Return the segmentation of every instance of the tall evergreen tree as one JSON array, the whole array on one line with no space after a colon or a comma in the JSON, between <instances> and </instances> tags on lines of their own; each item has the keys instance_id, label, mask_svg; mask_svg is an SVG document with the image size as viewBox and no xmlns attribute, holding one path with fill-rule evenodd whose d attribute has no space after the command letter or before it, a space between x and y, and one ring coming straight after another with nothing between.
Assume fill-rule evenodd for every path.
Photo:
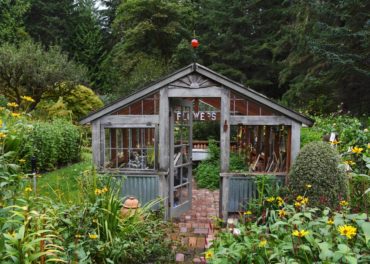
<instances>
[{"instance_id":1,"label":"tall evergreen tree","mask_svg":"<svg viewBox=\"0 0 370 264\"><path fill-rule=\"evenodd\" d=\"M13 43L18 43L28 38L28 35L25 30L24 23L24 16L30 6L29 1L31 0L21 0L17 1L7 0L2 0L0 3L0 45L6 42Z\"/></svg>"},{"instance_id":2,"label":"tall evergreen tree","mask_svg":"<svg viewBox=\"0 0 370 264\"><path fill-rule=\"evenodd\" d=\"M338 105L357 114L370 113L370 95L369 91L370 75L370 65L369 61L370 55L370 12L370 2L365 0L357 1L343 1L339 2L333 1L302 1L295 2L296 18L294 26L289 29L296 45L292 50L286 62L286 67L281 73L281 81L289 84L291 89L283 96L286 103L292 106L305 108L314 113L321 113L335 111Z\"/></svg>"},{"instance_id":3,"label":"tall evergreen tree","mask_svg":"<svg viewBox=\"0 0 370 264\"><path fill-rule=\"evenodd\" d=\"M286 86L279 86L278 81L279 72L282 68L280 63L287 55L286 44L282 37L282 26L290 22L289 15L287 11L290 4L276 0L263 0L259 1L253 0L244 1L232 0L205 0L200 2L201 7L199 16L196 27L200 40L204 47L200 51L200 59L206 65L227 76L271 97L279 98L285 91Z\"/></svg>"},{"instance_id":4,"label":"tall evergreen tree","mask_svg":"<svg viewBox=\"0 0 370 264\"><path fill-rule=\"evenodd\" d=\"M60 45L64 49L66 48L70 35L71 23L68 22L73 18L73 10L75 5L74 0L61 0L57 1L39 0L31 0L31 8L27 14L26 23L26 29L27 31L35 41L42 43L45 47L51 45Z\"/></svg>"}]
</instances>

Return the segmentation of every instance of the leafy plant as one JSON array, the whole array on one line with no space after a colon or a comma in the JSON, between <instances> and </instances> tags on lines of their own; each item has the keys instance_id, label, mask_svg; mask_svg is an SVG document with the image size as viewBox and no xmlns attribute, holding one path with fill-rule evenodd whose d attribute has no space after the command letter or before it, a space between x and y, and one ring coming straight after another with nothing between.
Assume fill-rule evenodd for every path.
<instances>
[{"instance_id":1,"label":"leafy plant","mask_svg":"<svg viewBox=\"0 0 370 264\"><path fill-rule=\"evenodd\" d=\"M339 200L348 198L348 180L345 175L343 169L339 167L340 160L338 152L327 143L323 142L313 142L308 144L301 150L292 167L289 176L289 188L292 193L293 197L298 195L307 191L307 195L310 199L313 205L320 207L329 206L333 208L337 206ZM308 185L313 187L307 190Z\"/></svg>"},{"instance_id":2,"label":"leafy plant","mask_svg":"<svg viewBox=\"0 0 370 264\"><path fill-rule=\"evenodd\" d=\"M241 218L239 224L221 233L214 242L212 246L206 254L207 262L212 264L231 263L326 263L340 262L345 263L366 263L370 261L369 253L370 227L366 214L348 214L348 208L340 211L332 211L327 208L323 210L306 206L298 208L292 205L284 204L278 209L272 209L265 224L256 221L252 222L248 221L252 215L248 215L247 219Z\"/></svg>"}]
</instances>

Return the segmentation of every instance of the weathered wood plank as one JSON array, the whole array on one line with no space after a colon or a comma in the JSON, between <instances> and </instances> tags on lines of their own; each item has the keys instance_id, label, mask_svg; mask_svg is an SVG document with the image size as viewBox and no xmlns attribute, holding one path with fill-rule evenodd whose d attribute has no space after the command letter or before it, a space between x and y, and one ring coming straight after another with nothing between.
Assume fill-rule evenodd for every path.
<instances>
[{"instance_id":1,"label":"weathered wood plank","mask_svg":"<svg viewBox=\"0 0 370 264\"><path fill-rule=\"evenodd\" d=\"M294 121L284 116L232 116L231 115L230 120L231 125L236 125L240 124L247 125L291 125Z\"/></svg>"},{"instance_id":2,"label":"weathered wood plank","mask_svg":"<svg viewBox=\"0 0 370 264\"><path fill-rule=\"evenodd\" d=\"M199 88L195 89L183 88L173 88L169 89L168 94L169 97L221 97L223 89L224 88L218 87L209 87L205 88Z\"/></svg>"},{"instance_id":3,"label":"weathered wood plank","mask_svg":"<svg viewBox=\"0 0 370 264\"><path fill-rule=\"evenodd\" d=\"M224 89L221 96L221 106L220 113L221 111L220 122L220 147L221 153L220 157L221 161L221 172L227 172L229 169L230 144L230 95L229 90L225 89Z\"/></svg>"},{"instance_id":4,"label":"weathered wood plank","mask_svg":"<svg viewBox=\"0 0 370 264\"><path fill-rule=\"evenodd\" d=\"M149 126L153 124L158 124L159 122L159 116L157 115L108 115L110 116L105 116L100 119L101 124L107 126L115 126L131 124L149 124Z\"/></svg>"},{"instance_id":5,"label":"weathered wood plank","mask_svg":"<svg viewBox=\"0 0 370 264\"><path fill-rule=\"evenodd\" d=\"M222 189L221 198L222 196L221 205L221 216L225 223L227 221L228 215L228 209L229 185L229 176L225 176L223 177L222 178Z\"/></svg>"},{"instance_id":6,"label":"weathered wood plank","mask_svg":"<svg viewBox=\"0 0 370 264\"><path fill-rule=\"evenodd\" d=\"M98 120L93 122L92 123L92 147L93 157L93 161L96 167L99 168L100 166L100 121Z\"/></svg>"},{"instance_id":7,"label":"weathered wood plank","mask_svg":"<svg viewBox=\"0 0 370 264\"><path fill-rule=\"evenodd\" d=\"M293 122L291 128L291 164L293 163L297 156L299 152L300 148L300 132L301 126L299 123L295 122Z\"/></svg>"},{"instance_id":8,"label":"weathered wood plank","mask_svg":"<svg viewBox=\"0 0 370 264\"><path fill-rule=\"evenodd\" d=\"M169 108L168 89L169 88L165 87L160 90L160 101L159 118L160 116L159 125L159 142L160 146L159 151L159 170L167 172L169 169L169 152L170 154L169 143L169 131L169 124L170 120L169 119Z\"/></svg>"}]
</instances>

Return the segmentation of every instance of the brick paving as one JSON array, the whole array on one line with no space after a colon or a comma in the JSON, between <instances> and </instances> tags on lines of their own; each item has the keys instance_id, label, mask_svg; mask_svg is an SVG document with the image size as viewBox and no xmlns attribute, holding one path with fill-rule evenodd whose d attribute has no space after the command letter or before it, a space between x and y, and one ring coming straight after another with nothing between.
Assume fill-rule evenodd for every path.
<instances>
[{"instance_id":1,"label":"brick paving","mask_svg":"<svg viewBox=\"0 0 370 264\"><path fill-rule=\"evenodd\" d=\"M185 213L178 218L173 220L173 226L174 228L171 236L176 254L175 259L176 263L206 263L204 257L204 253L211 244L214 237L217 232L214 228L213 224L216 217L218 217L219 207L219 190L212 191L205 189L198 189L193 181L192 209Z\"/></svg>"}]
</instances>

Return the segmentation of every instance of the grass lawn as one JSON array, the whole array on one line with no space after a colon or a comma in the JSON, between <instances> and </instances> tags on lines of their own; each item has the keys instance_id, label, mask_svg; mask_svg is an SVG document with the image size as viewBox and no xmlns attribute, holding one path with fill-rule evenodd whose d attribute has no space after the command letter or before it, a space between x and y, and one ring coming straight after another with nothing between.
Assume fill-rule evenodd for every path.
<instances>
[{"instance_id":1,"label":"grass lawn","mask_svg":"<svg viewBox=\"0 0 370 264\"><path fill-rule=\"evenodd\" d=\"M79 191L78 182L76 177L80 175L80 173L86 170L91 169L92 165L92 154L86 152L82 154L82 161L66 167L61 168L57 170L47 173L42 174L41 177L37 178L37 185L38 193L41 195L60 200L67 202L73 203L78 202L81 195Z\"/></svg>"}]
</instances>

